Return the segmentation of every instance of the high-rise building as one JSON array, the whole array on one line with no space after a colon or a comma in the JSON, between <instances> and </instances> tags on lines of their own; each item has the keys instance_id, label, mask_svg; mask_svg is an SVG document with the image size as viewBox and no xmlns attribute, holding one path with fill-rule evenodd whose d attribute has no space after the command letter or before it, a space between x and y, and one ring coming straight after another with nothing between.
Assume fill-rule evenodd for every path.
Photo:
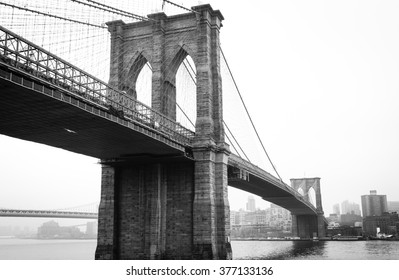
<instances>
[{"instance_id":1,"label":"high-rise building","mask_svg":"<svg viewBox=\"0 0 399 280\"><path fill-rule=\"evenodd\" d=\"M360 209L360 205L356 203L352 202L350 202L347 200L346 200L341 203L341 210L342 210L341 214L348 214L361 215Z\"/></svg>"},{"instance_id":2,"label":"high-rise building","mask_svg":"<svg viewBox=\"0 0 399 280\"><path fill-rule=\"evenodd\" d=\"M388 212L393 213L391 212L395 212L399 213L399 201L388 201Z\"/></svg>"},{"instance_id":3,"label":"high-rise building","mask_svg":"<svg viewBox=\"0 0 399 280\"><path fill-rule=\"evenodd\" d=\"M387 198L386 195L377 195L377 193L375 190L371 190L369 195L363 195L361 196L362 206L363 217L372 216L381 216L383 212L388 212Z\"/></svg>"},{"instance_id":4,"label":"high-rise building","mask_svg":"<svg viewBox=\"0 0 399 280\"><path fill-rule=\"evenodd\" d=\"M337 202L337 204L334 204L333 207L333 214L340 215L340 206Z\"/></svg>"},{"instance_id":5,"label":"high-rise building","mask_svg":"<svg viewBox=\"0 0 399 280\"><path fill-rule=\"evenodd\" d=\"M255 198L251 195L252 196L248 196L248 201L246 205L246 210L252 212L256 210L255 203Z\"/></svg>"}]
</instances>

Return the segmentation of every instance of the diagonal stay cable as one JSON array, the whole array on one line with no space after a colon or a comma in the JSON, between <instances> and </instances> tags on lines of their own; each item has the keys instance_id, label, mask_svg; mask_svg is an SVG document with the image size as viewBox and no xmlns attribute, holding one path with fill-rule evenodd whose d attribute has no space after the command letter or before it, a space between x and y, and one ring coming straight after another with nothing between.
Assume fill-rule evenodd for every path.
<instances>
[{"instance_id":1,"label":"diagonal stay cable","mask_svg":"<svg viewBox=\"0 0 399 280\"><path fill-rule=\"evenodd\" d=\"M219 46L221 53L228 69L231 77L238 93L243 105L246 112L248 116L252 126L263 149L263 150L267 157L269 161L280 180L281 181L283 181L281 177L277 171L268 154L261 139L255 126L244 101L238 87L230 68L222 49L221 46Z\"/></svg>"},{"instance_id":2,"label":"diagonal stay cable","mask_svg":"<svg viewBox=\"0 0 399 280\"><path fill-rule=\"evenodd\" d=\"M241 151L244 155L247 160L251 163L251 162L239 143L232 132L229 128L226 122L223 119L223 123L232 137L235 142L238 146ZM195 85L196 83L196 82L189 70L185 62L183 60L183 64L188 72ZM225 134L226 136L240 157L241 157L240 153L238 151L235 147L233 143L229 138L226 132ZM194 70L189 61L187 59L187 63L193 72L194 72ZM181 107L179 106L178 106L179 108ZM186 115L184 112L183 113Z\"/></svg>"},{"instance_id":3,"label":"diagonal stay cable","mask_svg":"<svg viewBox=\"0 0 399 280\"><path fill-rule=\"evenodd\" d=\"M230 134L233 138L236 143L241 151L244 155L245 157L248 161L248 162L252 163L251 162L246 154L239 143L236 139L234 135L229 128L225 121L223 119L223 122ZM226 135L227 137L227 134Z\"/></svg>"}]
</instances>

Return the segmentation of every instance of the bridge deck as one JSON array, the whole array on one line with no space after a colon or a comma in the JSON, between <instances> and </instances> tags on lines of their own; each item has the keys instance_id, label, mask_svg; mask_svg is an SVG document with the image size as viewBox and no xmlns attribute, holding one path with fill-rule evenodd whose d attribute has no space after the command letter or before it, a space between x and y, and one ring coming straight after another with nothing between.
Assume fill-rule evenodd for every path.
<instances>
[{"instance_id":1,"label":"bridge deck","mask_svg":"<svg viewBox=\"0 0 399 280\"><path fill-rule=\"evenodd\" d=\"M312 204L304 200L299 193L298 193L289 186L282 182L278 179L260 168L232 154L229 159L229 185L248 192L252 193L261 197L265 200L280 206L290 211L295 215L317 215L316 209ZM238 171L242 173L240 175L232 174Z\"/></svg>"},{"instance_id":2,"label":"bridge deck","mask_svg":"<svg viewBox=\"0 0 399 280\"><path fill-rule=\"evenodd\" d=\"M185 151L183 146L173 141L166 135L154 128L138 123L130 122L109 113L106 108L102 108L93 103L82 100L70 93L20 72L16 69L0 62L0 133L21 139L41 143L98 158L116 158L127 157L131 155L146 154L155 156L178 155L183 155Z\"/></svg>"}]
</instances>

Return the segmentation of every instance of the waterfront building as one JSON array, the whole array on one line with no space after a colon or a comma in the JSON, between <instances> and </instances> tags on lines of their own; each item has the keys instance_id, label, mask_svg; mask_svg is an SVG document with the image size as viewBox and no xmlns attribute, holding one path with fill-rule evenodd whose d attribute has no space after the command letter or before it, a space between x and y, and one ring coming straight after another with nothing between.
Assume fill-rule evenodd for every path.
<instances>
[{"instance_id":1,"label":"waterfront building","mask_svg":"<svg viewBox=\"0 0 399 280\"><path fill-rule=\"evenodd\" d=\"M340 215L336 214L330 214L329 217L327 217L328 222L339 223L340 221Z\"/></svg>"},{"instance_id":2,"label":"waterfront building","mask_svg":"<svg viewBox=\"0 0 399 280\"><path fill-rule=\"evenodd\" d=\"M340 227L340 224L336 222L330 221L328 224L327 228L329 229L334 228Z\"/></svg>"},{"instance_id":3,"label":"waterfront building","mask_svg":"<svg viewBox=\"0 0 399 280\"><path fill-rule=\"evenodd\" d=\"M292 216L290 211L286 210L286 209L274 204L271 204L270 208L270 217L269 224L271 227L280 228L283 230L287 231L291 231L292 221Z\"/></svg>"},{"instance_id":4,"label":"waterfront building","mask_svg":"<svg viewBox=\"0 0 399 280\"><path fill-rule=\"evenodd\" d=\"M364 218L368 216L381 216L384 212L388 212L387 198L386 195L377 195L377 193L375 190L371 190L369 195L363 195L361 196L362 208L363 216Z\"/></svg>"},{"instance_id":5,"label":"waterfront building","mask_svg":"<svg viewBox=\"0 0 399 280\"><path fill-rule=\"evenodd\" d=\"M339 235L343 237L349 237L358 236L362 236L362 228L360 227L351 226L343 225L344 226L332 227L328 227L326 231L326 236L331 237Z\"/></svg>"},{"instance_id":6,"label":"waterfront building","mask_svg":"<svg viewBox=\"0 0 399 280\"><path fill-rule=\"evenodd\" d=\"M363 219L363 230L366 236L376 236L377 232L378 228L380 233L391 234L397 234L398 230L399 222L399 217L397 213L390 213L386 212L379 216L368 216Z\"/></svg>"},{"instance_id":7,"label":"waterfront building","mask_svg":"<svg viewBox=\"0 0 399 280\"><path fill-rule=\"evenodd\" d=\"M291 212L277 205L271 204L270 208L262 210L249 211L245 211L241 208L240 211L231 211L230 215L231 223L232 237L237 238L257 237L286 236L291 234L292 220Z\"/></svg>"}]
</instances>

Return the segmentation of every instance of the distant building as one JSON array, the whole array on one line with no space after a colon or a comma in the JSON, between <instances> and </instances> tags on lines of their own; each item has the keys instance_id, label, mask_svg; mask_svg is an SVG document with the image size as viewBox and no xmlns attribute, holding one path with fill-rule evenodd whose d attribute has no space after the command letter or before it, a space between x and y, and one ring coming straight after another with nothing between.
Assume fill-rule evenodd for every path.
<instances>
[{"instance_id":1,"label":"distant building","mask_svg":"<svg viewBox=\"0 0 399 280\"><path fill-rule=\"evenodd\" d=\"M366 236L376 236L378 228L380 233L391 234L397 234L399 225L399 217L397 213L388 213L386 212L379 216L368 216L363 219L363 230Z\"/></svg>"},{"instance_id":2,"label":"distant building","mask_svg":"<svg viewBox=\"0 0 399 280\"><path fill-rule=\"evenodd\" d=\"M235 224L236 226L236 216L238 212L233 210L231 210L230 213L230 225L231 229Z\"/></svg>"},{"instance_id":3,"label":"distant building","mask_svg":"<svg viewBox=\"0 0 399 280\"><path fill-rule=\"evenodd\" d=\"M390 201L386 202L388 203L388 212L393 213L391 212L395 212L399 213L399 201Z\"/></svg>"},{"instance_id":4,"label":"distant building","mask_svg":"<svg viewBox=\"0 0 399 280\"><path fill-rule=\"evenodd\" d=\"M255 203L255 198L252 196L248 196L248 201L246 205L246 210L252 212L256 210Z\"/></svg>"},{"instance_id":5,"label":"distant building","mask_svg":"<svg viewBox=\"0 0 399 280\"><path fill-rule=\"evenodd\" d=\"M245 216L245 220L244 224L247 225L256 225L261 224L266 225L267 221L266 220L266 210L255 210L257 211L247 212Z\"/></svg>"},{"instance_id":6,"label":"distant building","mask_svg":"<svg viewBox=\"0 0 399 280\"><path fill-rule=\"evenodd\" d=\"M354 226L356 222L362 222L362 216L354 214L352 210L352 214L342 214L340 217L340 225L343 226Z\"/></svg>"},{"instance_id":7,"label":"distant building","mask_svg":"<svg viewBox=\"0 0 399 280\"><path fill-rule=\"evenodd\" d=\"M281 228L282 230L291 231L292 223L292 217L291 212L286 209L274 204L271 204L270 208L270 218L269 223L270 227Z\"/></svg>"},{"instance_id":8,"label":"distant building","mask_svg":"<svg viewBox=\"0 0 399 280\"><path fill-rule=\"evenodd\" d=\"M348 200L341 202L341 210L342 210L341 214L350 214L361 215L360 206L359 204L353 202L349 202Z\"/></svg>"},{"instance_id":9,"label":"distant building","mask_svg":"<svg viewBox=\"0 0 399 280\"><path fill-rule=\"evenodd\" d=\"M340 215L340 206L337 202L337 204L334 204L333 207L333 214Z\"/></svg>"},{"instance_id":10,"label":"distant building","mask_svg":"<svg viewBox=\"0 0 399 280\"><path fill-rule=\"evenodd\" d=\"M84 235L78 228L74 227L60 227L57 222L53 221L49 221L42 224L38 229L37 237L40 238L46 239L61 238L82 238Z\"/></svg>"},{"instance_id":11,"label":"distant building","mask_svg":"<svg viewBox=\"0 0 399 280\"><path fill-rule=\"evenodd\" d=\"M361 227L349 226L341 226L337 227L328 227L326 231L326 235L330 237L333 237L339 235L344 236L342 237L349 236L362 236L362 229Z\"/></svg>"},{"instance_id":12,"label":"distant building","mask_svg":"<svg viewBox=\"0 0 399 280\"><path fill-rule=\"evenodd\" d=\"M245 217L247 212L242 209L238 210L240 211L233 211L235 210L230 211L230 222L231 226L238 225L246 224L245 223Z\"/></svg>"},{"instance_id":13,"label":"distant building","mask_svg":"<svg viewBox=\"0 0 399 280\"><path fill-rule=\"evenodd\" d=\"M381 216L384 212L388 212L387 198L386 195L377 195L377 193L375 190L371 190L369 195L363 195L361 196L362 206L363 217L372 216Z\"/></svg>"},{"instance_id":14,"label":"distant building","mask_svg":"<svg viewBox=\"0 0 399 280\"><path fill-rule=\"evenodd\" d=\"M338 223L339 225L340 219L340 215L336 214L330 214L329 217L326 218L329 223L331 223L331 222L336 224Z\"/></svg>"},{"instance_id":15,"label":"distant building","mask_svg":"<svg viewBox=\"0 0 399 280\"><path fill-rule=\"evenodd\" d=\"M331 221L331 222L328 223L328 227L326 228L331 229L340 227L340 224L336 222Z\"/></svg>"}]
</instances>

